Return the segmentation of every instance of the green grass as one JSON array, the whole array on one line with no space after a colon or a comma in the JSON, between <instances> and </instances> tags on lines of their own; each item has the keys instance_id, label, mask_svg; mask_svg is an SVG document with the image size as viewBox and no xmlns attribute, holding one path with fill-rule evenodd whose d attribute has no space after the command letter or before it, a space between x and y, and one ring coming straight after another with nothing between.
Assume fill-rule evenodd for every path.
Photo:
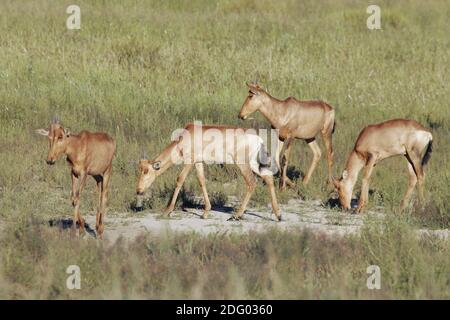
<instances>
[{"instance_id":1,"label":"green grass","mask_svg":"<svg viewBox=\"0 0 450 320\"><path fill-rule=\"evenodd\" d=\"M450 119L448 112L450 49L449 1L379 1L383 30L371 31L366 28L366 1L270 1L266 0L186 1L78 1L81 11L81 30L71 31L65 28L67 3L55 0L31 1L3 0L0 4L0 164L0 219L18 225L25 213L43 218L71 216L69 170L62 159L52 168L45 164L47 145L45 139L34 134L34 129L48 126L54 115L60 115L63 124L75 132L84 129L109 132L117 142L118 150L114 163L109 202L109 214L129 214L134 199L136 179L136 162L144 150L153 158L166 145L173 130L195 120L205 123L232 124L247 127L269 128L268 122L260 115L247 123L237 119L237 115L247 93L245 82L256 79L276 97L294 96L301 99L322 99L336 107L337 128L333 138L335 153L335 175L339 174L360 130L366 125L397 117L413 118L433 130L434 151L428 167L425 187L427 201L423 209L413 205L400 219L410 226L445 228L450 227L450 168ZM377 165L371 183L372 195L368 206L385 206L388 216L395 215L407 185L406 159L394 158ZM208 166L206 172L212 202L221 203L227 195L241 195L244 189L243 179L233 166ZM278 196L283 203L293 197L328 200L330 189L326 182L326 166L323 158L308 188L301 185ZM173 168L156 181L149 204L153 210L160 211L169 200L179 168ZM291 154L291 163L298 171L305 172L313 156L304 142L296 141ZM63 250L50 231L33 236L49 239L42 263L51 263ZM77 249L64 239L67 250L80 253L85 245L98 260L93 265L106 265L103 245L81 244ZM93 179L82 194L82 214L94 213ZM246 288L245 297L302 296L300 288L297 293L265 292ZM252 201L255 206L264 205L268 200L265 186L260 182ZM186 192L202 195L193 173L186 182ZM415 296L405 288L390 291L385 297ZM136 296L165 296L158 288L139 291ZM331 291L330 296L366 297L354 291L342 293ZM433 255L415 244L423 264ZM423 289L418 296L444 296L441 289L430 292ZM68 293L55 293L48 288L44 296L57 297ZM120 246L111 250L119 257L127 251ZM19 285L17 297L25 297L28 291ZM342 266L349 256L335 257L331 253L324 253L341 260ZM215 292L214 297L240 296ZM305 289L305 296L312 297L313 290ZM132 249L144 250L136 243ZM172 279L174 287L181 279ZM7 283L27 283L11 280Z\"/></svg>"}]
</instances>

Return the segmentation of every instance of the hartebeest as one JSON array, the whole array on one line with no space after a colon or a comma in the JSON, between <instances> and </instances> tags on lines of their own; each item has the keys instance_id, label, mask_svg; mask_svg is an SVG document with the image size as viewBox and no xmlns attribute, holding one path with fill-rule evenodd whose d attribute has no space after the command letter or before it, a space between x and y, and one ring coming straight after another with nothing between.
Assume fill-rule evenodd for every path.
<instances>
[{"instance_id":1,"label":"hartebeest","mask_svg":"<svg viewBox=\"0 0 450 320\"><path fill-rule=\"evenodd\" d=\"M409 174L409 184L401 205L402 211L406 206L417 181L419 186L419 200L423 201L424 197L423 190L425 174L424 173L424 167L430 158L432 150L432 135L430 131L415 121L403 119L393 119L377 124L367 126L360 132L353 150L349 156L341 178L338 180L333 179L334 184L339 194L339 199L341 204L344 209L350 209L353 189L357 179L359 171L364 167L364 175L362 181L361 194L356 211L360 212L367 203L368 199L369 181L373 168L379 161L394 156L401 155L406 156Z\"/></svg>"},{"instance_id":2,"label":"hartebeest","mask_svg":"<svg viewBox=\"0 0 450 320\"><path fill-rule=\"evenodd\" d=\"M140 173L136 189L137 195L141 200L145 191L151 186L155 179L175 164L184 163L184 167L177 179L175 191L165 212L168 216L174 209L179 192L189 172L195 166L198 180L202 190L205 204L203 218L206 218L211 207L206 188L203 163L228 164L235 164L239 167L247 186L247 192L239 209L230 219L238 220L242 217L256 185L256 179L254 174L260 176L269 188L273 210L278 219L281 220L280 210L277 201L273 180L273 167L261 160L270 158L261 138L255 134L247 132L243 129L228 126L188 124L159 155L152 161L144 159L140 160L139 167Z\"/></svg>"},{"instance_id":3,"label":"hartebeest","mask_svg":"<svg viewBox=\"0 0 450 320\"><path fill-rule=\"evenodd\" d=\"M103 217L106 213L106 207L108 188L112 170L112 162L115 152L115 143L111 137L107 134L102 132L93 133L86 131L82 131L78 134L71 134L69 130L61 126L58 120L54 120L49 129L39 129L35 132L48 137L49 145L47 160L47 164L52 165L63 155L67 155L67 161L71 169L72 185L72 189L71 198L74 209L74 215L73 226L75 230L77 223L81 232L84 232L84 221L79 210L80 202L80 195L83 189L88 175L93 176L97 184L97 188L99 193L99 203L96 218L96 228L98 236L101 238L104 230Z\"/></svg>"},{"instance_id":4,"label":"hartebeest","mask_svg":"<svg viewBox=\"0 0 450 320\"><path fill-rule=\"evenodd\" d=\"M308 184L312 174L316 167L321 156L321 151L316 141L316 136L320 133L324 141L327 153L327 158L329 178L330 183L332 179L333 151L332 144L332 135L334 131L335 123L335 111L332 106L322 101L301 101L291 97L284 100L280 100L273 97L257 84L247 83L249 90L249 94L240 110L239 117L245 120L252 112L260 111L271 124L273 128L278 129L280 142L275 159L281 172L281 189L285 189L286 185L293 186L294 184L287 176L288 159L294 138L305 140L313 153L313 160L309 169L303 179L304 185Z\"/></svg>"}]
</instances>

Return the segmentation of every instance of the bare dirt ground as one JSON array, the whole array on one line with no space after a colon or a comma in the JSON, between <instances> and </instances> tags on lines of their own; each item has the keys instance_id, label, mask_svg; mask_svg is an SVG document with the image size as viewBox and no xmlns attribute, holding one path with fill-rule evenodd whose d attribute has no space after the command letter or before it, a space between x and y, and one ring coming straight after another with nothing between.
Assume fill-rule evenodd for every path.
<instances>
[{"instance_id":1,"label":"bare dirt ground","mask_svg":"<svg viewBox=\"0 0 450 320\"><path fill-rule=\"evenodd\" d=\"M249 208L244 215L244 219L240 221L228 221L236 204L236 200L232 198L226 206L212 209L207 219L200 218L203 212L202 208L187 208L183 210L174 211L169 218L165 217L160 213L145 211L133 215L128 214L124 217L120 214L111 214L106 217L105 239L114 242L120 237L131 240L143 233L148 232L155 234L164 234L170 230L182 232L194 232L202 234L215 233L245 233L252 230L258 232L273 228L278 228L284 230L296 230L307 229L314 232L319 232L334 236L342 236L348 234L358 234L364 223L370 220L375 221L380 221L385 217L381 207L363 214L352 214L338 210L334 210L324 205L319 201L290 200L287 204L281 205L282 215L282 222L277 222L269 206L265 208ZM428 234L447 239L449 235L449 230L433 230L421 229L417 231L419 235ZM87 223L92 229L95 225L95 215L85 216ZM90 235L96 235L91 229Z\"/></svg>"}]
</instances>

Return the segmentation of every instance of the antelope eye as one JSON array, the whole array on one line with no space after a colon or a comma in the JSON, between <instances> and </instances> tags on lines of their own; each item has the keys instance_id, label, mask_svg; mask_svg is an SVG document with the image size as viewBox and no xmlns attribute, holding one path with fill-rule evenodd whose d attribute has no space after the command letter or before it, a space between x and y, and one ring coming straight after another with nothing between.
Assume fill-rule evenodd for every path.
<instances>
[{"instance_id":1,"label":"antelope eye","mask_svg":"<svg viewBox=\"0 0 450 320\"><path fill-rule=\"evenodd\" d=\"M62 134L61 136L58 136L58 140L62 140L63 138Z\"/></svg>"}]
</instances>

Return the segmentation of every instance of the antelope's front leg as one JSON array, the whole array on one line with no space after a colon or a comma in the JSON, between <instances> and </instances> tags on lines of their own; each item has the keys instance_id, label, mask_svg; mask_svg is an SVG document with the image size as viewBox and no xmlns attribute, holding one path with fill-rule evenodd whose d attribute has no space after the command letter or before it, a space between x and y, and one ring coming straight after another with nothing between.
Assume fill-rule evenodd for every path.
<instances>
[{"instance_id":1,"label":"antelope's front leg","mask_svg":"<svg viewBox=\"0 0 450 320\"><path fill-rule=\"evenodd\" d=\"M165 211L165 215L170 215L170 214L174 209L179 192L186 178L193 166L193 164L188 164L183 167L183 168L182 172L180 174L177 179L177 184L173 195L170 203L166 209Z\"/></svg>"},{"instance_id":2,"label":"antelope's front leg","mask_svg":"<svg viewBox=\"0 0 450 320\"><path fill-rule=\"evenodd\" d=\"M281 221L281 214L277 199L272 175L262 175L261 177L268 187L271 198L272 207L273 211L276 216L278 221Z\"/></svg>"},{"instance_id":3,"label":"antelope's front leg","mask_svg":"<svg viewBox=\"0 0 450 320\"><path fill-rule=\"evenodd\" d=\"M195 165L197 173L197 177L203 193L205 206L204 208L204 212L202 218L205 219L207 218L208 214L211 209L211 204L208 195L206 187L206 182L205 180L203 163L196 163Z\"/></svg>"},{"instance_id":4,"label":"antelope's front leg","mask_svg":"<svg viewBox=\"0 0 450 320\"><path fill-rule=\"evenodd\" d=\"M82 217L80 211L79 213L80 199L81 193L84 187L86 180L87 176L85 172L81 173L77 179L78 181L78 185L76 189L75 187L75 193L73 199L74 212L73 213L74 217L73 222L73 227L75 231L76 229L76 224L78 223L80 227L80 231L84 233L84 220Z\"/></svg>"},{"instance_id":5,"label":"antelope's front leg","mask_svg":"<svg viewBox=\"0 0 450 320\"><path fill-rule=\"evenodd\" d=\"M364 175L362 180L361 195L355 212L360 213L367 203L368 202L369 182L376 160L376 159L373 155L369 160L365 167L364 171Z\"/></svg>"},{"instance_id":6,"label":"antelope's front leg","mask_svg":"<svg viewBox=\"0 0 450 320\"><path fill-rule=\"evenodd\" d=\"M101 239L103 238L104 226L104 216L106 213L106 206L108 194L109 186L109 182L111 177L112 169L111 165L104 174L100 182L98 182L99 192L100 190L99 197L99 206L98 211L96 217L96 229L98 238Z\"/></svg>"}]
</instances>

